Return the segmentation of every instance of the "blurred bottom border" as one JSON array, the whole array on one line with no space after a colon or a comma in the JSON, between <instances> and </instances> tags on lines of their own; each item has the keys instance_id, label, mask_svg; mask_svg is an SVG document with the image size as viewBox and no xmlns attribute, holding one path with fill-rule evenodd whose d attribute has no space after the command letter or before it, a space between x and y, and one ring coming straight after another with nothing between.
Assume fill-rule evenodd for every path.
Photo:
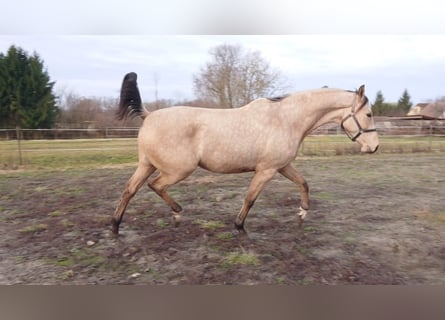
<instances>
[{"instance_id":1,"label":"blurred bottom border","mask_svg":"<svg viewBox=\"0 0 445 320\"><path fill-rule=\"evenodd\" d=\"M315 286L301 287L279 286L88 286L20 286L0 286L0 319L46 319L141 319L239 319L243 318L268 319L407 319L444 319L445 311L444 300L445 286Z\"/></svg>"}]
</instances>

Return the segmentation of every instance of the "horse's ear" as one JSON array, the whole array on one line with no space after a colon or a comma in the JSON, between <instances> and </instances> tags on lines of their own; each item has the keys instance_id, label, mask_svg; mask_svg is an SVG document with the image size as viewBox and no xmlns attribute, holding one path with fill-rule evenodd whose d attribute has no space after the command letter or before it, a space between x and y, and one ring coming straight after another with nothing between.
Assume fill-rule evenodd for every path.
<instances>
[{"instance_id":1,"label":"horse's ear","mask_svg":"<svg viewBox=\"0 0 445 320\"><path fill-rule=\"evenodd\" d=\"M365 92L365 85L361 85L357 92L360 98L362 98L364 96Z\"/></svg>"}]
</instances>

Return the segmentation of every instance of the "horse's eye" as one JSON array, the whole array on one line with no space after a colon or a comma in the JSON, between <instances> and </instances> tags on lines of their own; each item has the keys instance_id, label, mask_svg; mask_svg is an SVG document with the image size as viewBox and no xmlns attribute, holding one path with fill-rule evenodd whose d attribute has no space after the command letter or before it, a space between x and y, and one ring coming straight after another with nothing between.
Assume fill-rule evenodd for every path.
<instances>
[{"instance_id":1,"label":"horse's eye","mask_svg":"<svg viewBox=\"0 0 445 320\"><path fill-rule=\"evenodd\" d=\"M368 113L365 115L369 118L373 117L372 116L372 113Z\"/></svg>"}]
</instances>

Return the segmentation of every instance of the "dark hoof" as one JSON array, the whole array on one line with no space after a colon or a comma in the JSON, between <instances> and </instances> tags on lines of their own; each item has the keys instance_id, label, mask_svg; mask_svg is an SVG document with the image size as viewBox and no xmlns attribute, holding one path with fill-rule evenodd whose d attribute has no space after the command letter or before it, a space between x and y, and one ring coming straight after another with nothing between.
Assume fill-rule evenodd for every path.
<instances>
[{"instance_id":1,"label":"dark hoof","mask_svg":"<svg viewBox=\"0 0 445 320\"><path fill-rule=\"evenodd\" d=\"M235 230L233 231L233 235L236 236L247 236L247 233L245 229L244 230L244 226L243 224L239 225L235 223L234 226L235 226Z\"/></svg>"},{"instance_id":2,"label":"dark hoof","mask_svg":"<svg viewBox=\"0 0 445 320\"><path fill-rule=\"evenodd\" d=\"M118 222L113 219L112 218L111 234L114 236L118 236L119 234L119 222Z\"/></svg>"},{"instance_id":3,"label":"dark hoof","mask_svg":"<svg viewBox=\"0 0 445 320\"><path fill-rule=\"evenodd\" d=\"M245 224L237 224L235 221L234 225L235 229L240 232L245 232L244 225Z\"/></svg>"},{"instance_id":4,"label":"dark hoof","mask_svg":"<svg viewBox=\"0 0 445 320\"><path fill-rule=\"evenodd\" d=\"M113 226L111 230L111 233L110 233L112 237L117 237L119 236L119 232L118 228L116 228Z\"/></svg>"},{"instance_id":5,"label":"dark hoof","mask_svg":"<svg viewBox=\"0 0 445 320\"><path fill-rule=\"evenodd\" d=\"M111 230L110 234L109 235L110 239L117 239L121 236L120 235L117 231L117 233L113 231L115 230Z\"/></svg>"}]
</instances>

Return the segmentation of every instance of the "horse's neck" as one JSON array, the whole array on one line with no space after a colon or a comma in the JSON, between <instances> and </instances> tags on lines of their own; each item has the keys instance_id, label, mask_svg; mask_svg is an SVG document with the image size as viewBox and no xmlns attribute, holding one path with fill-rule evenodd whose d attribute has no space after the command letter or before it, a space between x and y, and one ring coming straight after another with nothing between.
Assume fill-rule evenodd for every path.
<instances>
[{"instance_id":1,"label":"horse's neck","mask_svg":"<svg viewBox=\"0 0 445 320\"><path fill-rule=\"evenodd\" d=\"M333 99L327 96L323 97L318 102L316 98L308 100L306 103L301 103L300 110L300 117L304 118L304 122L297 124L305 129L303 131L305 136L315 129L327 123L340 123L344 115L346 109L350 107L349 97L339 99L337 94L332 94Z\"/></svg>"},{"instance_id":2,"label":"horse's neck","mask_svg":"<svg viewBox=\"0 0 445 320\"><path fill-rule=\"evenodd\" d=\"M325 124L330 123L340 123L343 115L344 113L344 109L348 107L343 105L344 106L331 106L328 108L321 110L318 114L314 124L313 123L311 131Z\"/></svg>"}]
</instances>

